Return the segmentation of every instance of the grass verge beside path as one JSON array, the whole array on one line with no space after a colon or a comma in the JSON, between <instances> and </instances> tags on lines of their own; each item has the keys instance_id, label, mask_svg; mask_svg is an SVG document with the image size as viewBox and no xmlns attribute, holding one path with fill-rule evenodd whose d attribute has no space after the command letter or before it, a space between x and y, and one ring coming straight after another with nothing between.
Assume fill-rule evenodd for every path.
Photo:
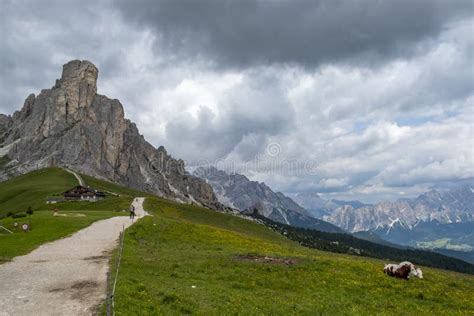
<instances>
[{"instance_id":1,"label":"grass verge beside path","mask_svg":"<svg viewBox=\"0 0 474 316\"><path fill-rule=\"evenodd\" d=\"M0 263L11 260L13 257L26 254L33 250L41 244L65 237L75 232L88 226L98 220L104 219L123 214L111 211L96 211L92 212L76 211L68 211L60 213L71 217L57 216L53 216L52 212L48 211L38 211L31 216L32 230L26 233L18 229L14 229L13 222L24 223L29 223L28 217L14 219L8 218L0 220L0 224L14 232L14 234L6 234L0 235ZM78 213L86 216L76 217Z\"/></svg>"},{"instance_id":2,"label":"grass verge beside path","mask_svg":"<svg viewBox=\"0 0 474 316\"><path fill-rule=\"evenodd\" d=\"M174 203L156 198L148 198L145 203L145 209L155 216L145 218L126 231L125 243L115 297L116 315L186 314L191 313L210 315L235 314L251 315L336 314L354 314L358 315L377 314L447 314L472 315L474 311L474 277L467 275L423 267L425 279L403 280L387 277L382 272L384 261L331 253L304 248L261 225L231 216L196 207ZM271 263L241 257L250 254L255 256L293 259L287 264Z\"/></svg>"}]
</instances>

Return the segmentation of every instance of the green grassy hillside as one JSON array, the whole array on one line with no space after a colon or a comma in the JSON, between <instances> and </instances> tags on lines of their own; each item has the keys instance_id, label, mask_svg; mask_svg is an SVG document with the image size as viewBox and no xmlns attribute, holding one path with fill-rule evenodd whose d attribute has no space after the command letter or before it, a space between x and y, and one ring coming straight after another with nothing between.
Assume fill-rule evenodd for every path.
<instances>
[{"instance_id":1,"label":"green grassy hillside","mask_svg":"<svg viewBox=\"0 0 474 316\"><path fill-rule=\"evenodd\" d=\"M49 168L29 173L4 182L0 182L0 216L4 215L8 212L24 212L30 205L34 210L47 209L46 198L63 192L77 185L77 181L74 176L59 168Z\"/></svg>"},{"instance_id":2,"label":"green grassy hillside","mask_svg":"<svg viewBox=\"0 0 474 316\"><path fill-rule=\"evenodd\" d=\"M117 315L142 315L195 313L202 315L226 315L230 314L253 315L277 315L354 314L361 315L380 314L405 315L409 314L470 315L474 313L474 276L423 267L424 279L401 280L389 277L382 273L385 261L325 252L305 248L256 223L197 207L182 205L155 198L146 199L146 208L153 216L141 220L127 231L115 298L115 310Z\"/></svg>"},{"instance_id":3,"label":"green grassy hillside","mask_svg":"<svg viewBox=\"0 0 474 316\"><path fill-rule=\"evenodd\" d=\"M83 176L86 184L98 189L110 191L121 195L115 196L109 193L105 199L97 202L65 202L54 204L46 204L47 197L58 196L63 192L79 184L73 175L60 168L50 168L40 170L0 183L0 224L15 233L10 234L0 228L0 262L9 260L13 257L27 253L43 243L64 237L91 224L95 221L119 215L129 215L120 211L124 209L128 210L130 203L137 192L106 182ZM17 218L5 217L9 213L24 213L30 205L35 212L30 218L26 217ZM26 233L14 228L13 223L29 223L31 218L32 230ZM63 216L53 216L52 210L57 208Z\"/></svg>"}]
</instances>

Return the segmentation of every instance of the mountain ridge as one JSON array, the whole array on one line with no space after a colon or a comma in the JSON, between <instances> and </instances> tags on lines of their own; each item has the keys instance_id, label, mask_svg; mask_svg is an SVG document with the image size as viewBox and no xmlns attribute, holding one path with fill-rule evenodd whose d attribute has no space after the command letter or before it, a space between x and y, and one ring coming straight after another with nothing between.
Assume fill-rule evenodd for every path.
<instances>
[{"instance_id":1,"label":"mountain ridge","mask_svg":"<svg viewBox=\"0 0 474 316\"><path fill-rule=\"evenodd\" d=\"M327 222L312 217L310 213L296 203L289 197L280 192L275 192L263 182L252 181L243 175L235 173L229 174L221 170L208 166L210 167L200 167L195 170L193 174L206 180L213 188L219 201L226 206L237 209L241 212L250 213L257 211L260 215L278 222L300 227L332 232L344 232L341 229Z\"/></svg>"}]
</instances>

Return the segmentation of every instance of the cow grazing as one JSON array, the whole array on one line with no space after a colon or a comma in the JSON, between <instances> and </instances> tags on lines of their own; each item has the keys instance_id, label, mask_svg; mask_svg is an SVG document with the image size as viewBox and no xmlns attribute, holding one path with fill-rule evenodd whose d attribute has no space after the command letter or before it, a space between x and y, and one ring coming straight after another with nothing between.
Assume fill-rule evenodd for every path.
<instances>
[{"instance_id":1,"label":"cow grazing","mask_svg":"<svg viewBox=\"0 0 474 316\"><path fill-rule=\"evenodd\" d=\"M412 276L417 277L421 279L423 278L423 275L421 269L416 267L416 266L411 263L407 261L403 262L399 263L401 264L389 264L385 265L384 270L383 270L385 274L399 278L407 280Z\"/></svg>"}]
</instances>

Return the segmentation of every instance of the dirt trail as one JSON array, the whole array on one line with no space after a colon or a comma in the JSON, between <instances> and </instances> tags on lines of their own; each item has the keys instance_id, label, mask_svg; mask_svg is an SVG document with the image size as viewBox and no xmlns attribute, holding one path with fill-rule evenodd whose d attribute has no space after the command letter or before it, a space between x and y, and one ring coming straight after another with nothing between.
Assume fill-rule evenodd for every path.
<instances>
[{"instance_id":1,"label":"dirt trail","mask_svg":"<svg viewBox=\"0 0 474 316\"><path fill-rule=\"evenodd\" d=\"M98 305L102 303L106 295L106 279L110 252L117 244L118 237L123 227L129 227L133 222L127 217L121 216L99 221L85 228L66 238L42 245L28 255L17 257L11 262L0 265L0 315L89 315L93 313ZM139 218L147 215L143 208L144 198L136 198L133 202L137 216L134 222Z\"/></svg>"},{"instance_id":2,"label":"dirt trail","mask_svg":"<svg viewBox=\"0 0 474 316\"><path fill-rule=\"evenodd\" d=\"M80 186L85 186L85 183L80 175L72 170L68 169L63 169L66 171L70 173L75 176L75 177L77 180Z\"/></svg>"}]
</instances>

